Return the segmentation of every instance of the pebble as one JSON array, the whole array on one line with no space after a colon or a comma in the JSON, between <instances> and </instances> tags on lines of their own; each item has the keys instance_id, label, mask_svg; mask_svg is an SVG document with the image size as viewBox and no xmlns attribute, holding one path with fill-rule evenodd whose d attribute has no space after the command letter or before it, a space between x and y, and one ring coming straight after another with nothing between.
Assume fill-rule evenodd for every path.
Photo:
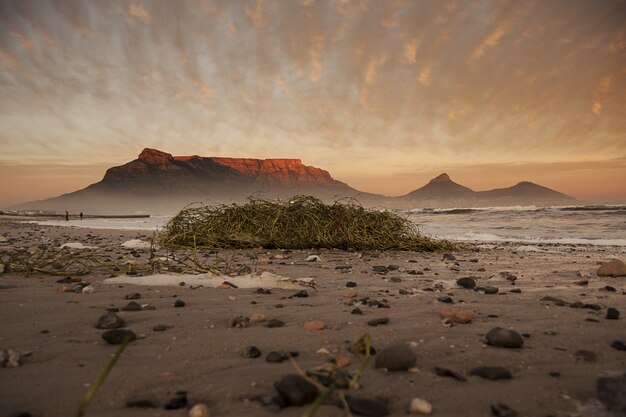
<instances>
[{"instance_id":1,"label":"pebble","mask_svg":"<svg viewBox=\"0 0 626 417\"><path fill-rule=\"evenodd\" d=\"M595 352L588 350L582 349L580 350L579 350L574 353L574 357L578 360L588 362L596 362L597 360L597 356Z\"/></svg>"},{"instance_id":2,"label":"pebble","mask_svg":"<svg viewBox=\"0 0 626 417\"><path fill-rule=\"evenodd\" d=\"M265 322L267 319L265 315L256 313L250 316L249 321L252 322L256 323Z\"/></svg>"},{"instance_id":3,"label":"pebble","mask_svg":"<svg viewBox=\"0 0 626 417\"><path fill-rule=\"evenodd\" d=\"M304 260L307 262L321 262L321 258L319 256L315 255L310 255Z\"/></svg>"},{"instance_id":4,"label":"pebble","mask_svg":"<svg viewBox=\"0 0 626 417\"><path fill-rule=\"evenodd\" d=\"M404 371L414 366L417 360L417 356L411 347L406 344L402 343L391 346L380 351L376 357L375 364L375 368L384 368L390 371Z\"/></svg>"},{"instance_id":5,"label":"pebble","mask_svg":"<svg viewBox=\"0 0 626 417\"><path fill-rule=\"evenodd\" d=\"M188 405L187 392L177 392L174 396L167 401L164 407L167 410L178 409L186 407Z\"/></svg>"},{"instance_id":6,"label":"pebble","mask_svg":"<svg viewBox=\"0 0 626 417\"><path fill-rule=\"evenodd\" d=\"M597 275L601 277L613 277L626 276L626 264L620 260L614 259L609 262L604 264L597 269Z\"/></svg>"},{"instance_id":7,"label":"pebble","mask_svg":"<svg viewBox=\"0 0 626 417\"><path fill-rule=\"evenodd\" d=\"M453 299L449 296L443 296L438 298L438 301L444 303L454 303Z\"/></svg>"},{"instance_id":8,"label":"pebble","mask_svg":"<svg viewBox=\"0 0 626 417\"><path fill-rule=\"evenodd\" d=\"M127 400L125 404L127 408L158 408L159 406L157 402L155 400L147 398L133 398L128 400Z\"/></svg>"},{"instance_id":9,"label":"pebble","mask_svg":"<svg viewBox=\"0 0 626 417\"><path fill-rule=\"evenodd\" d=\"M356 307L358 308L354 308L351 312L351 314L358 315L363 315L363 311L360 308Z\"/></svg>"},{"instance_id":10,"label":"pebble","mask_svg":"<svg viewBox=\"0 0 626 417\"><path fill-rule=\"evenodd\" d=\"M523 339L515 330L504 329L500 327L495 327L489 331L486 335L486 337L488 344L496 347L515 348L521 348L523 344Z\"/></svg>"},{"instance_id":11,"label":"pebble","mask_svg":"<svg viewBox=\"0 0 626 417\"><path fill-rule=\"evenodd\" d=\"M498 404L492 404L491 407L491 414L496 417L518 417L519 413L508 406L504 404L500 403L496 403Z\"/></svg>"},{"instance_id":12,"label":"pebble","mask_svg":"<svg viewBox=\"0 0 626 417\"><path fill-rule=\"evenodd\" d=\"M340 356L335 359L335 363L337 367L342 368L350 365L351 361L349 357L345 356Z\"/></svg>"},{"instance_id":13,"label":"pebble","mask_svg":"<svg viewBox=\"0 0 626 417\"><path fill-rule=\"evenodd\" d=\"M614 412L615 416L623 415L626 410L626 372L620 371L604 375L599 377L596 381L596 393L597 397L605 406L608 410Z\"/></svg>"},{"instance_id":14,"label":"pebble","mask_svg":"<svg viewBox=\"0 0 626 417\"><path fill-rule=\"evenodd\" d=\"M243 356L247 358L256 358L260 357L262 353L260 349L258 347L254 346L249 346L244 349Z\"/></svg>"},{"instance_id":15,"label":"pebble","mask_svg":"<svg viewBox=\"0 0 626 417\"><path fill-rule=\"evenodd\" d=\"M517 280L517 276L507 271L502 271L497 274L490 277L488 281L506 281L513 282Z\"/></svg>"},{"instance_id":16,"label":"pebble","mask_svg":"<svg viewBox=\"0 0 626 417\"><path fill-rule=\"evenodd\" d=\"M312 331L316 331L323 330L325 327L325 323L322 321L315 320L317 321L309 321L303 324L304 329Z\"/></svg>"},{"instance_id":17,"label":"pebble","mask_svg":"<svg viewBox=\"0 0 626 417\"><path fill-rule=\"evenodd\" d=\"M459 381L467 381L467 378L457 371L454 370L449 368L435 366L435 373L440 376L447 377L451 377Z\"/></svg>"},{"instance_id":18,"label":"pebble","mask_svg":"<svg viewBox=\"0 0 626 417\"><path fill-rule=\"evenodd\" d=\"M476 292L478 292L484 294L491 295L496 294L499 292L499 288L490 286L485 286L483 287L478 287L473 290Z\"/></svg>"},{"instance_id":19,"label":"pebble","mask_svg":"<svg viewBox=\"0 0 626 417\"><path fill-rule=\"evenodd\" d=\"M297 292L292 296L294 297L301 298L305 298L309 296L308 292L305 290L301 290Z\"/></svg>"},{"instance_id":20,"label":"pebble","mask_svg":"<svg viewBox=\"0 0 626 417\"><path fill-rule=\"evenodd\" d=\"M299 406L313 402L316 398L318 394L317 388L300 375L293 374L289 374L279 380L274 382L274 387L280 396L288 406Z\"/></svg>"},{"instance_id":21,"label":"pebble","mask_svg":"<svg viewBox=\"0 0 626 417\"><path fill-rule=\"evenodd\" d=\"M0 350L0 363L1 367L15 368L20 366L21 359L21 355L17 352L13 350L9 349L8 350L2 349L4 350Z\"/></svg>"},{"instance_id":22,"label":"pebble","mask_svg":"<svg viewBox=\"0 0 626 417\"><path fill-rule=\"evenodd\" d=\"M208 406L206 404L198 403L193 406L189 411L188 416L191 417L210 417L210 410Z\"/></svg>"},{"instance_id":23,"label":"pebble","mask_svg":"<svg viewBox=\"0 0 626 417\"><path fill-rule=\"evenodd\" d=\"M125 296L125 299L130 300L134 300L139 299L141 298L141 294L137 292L133 292L128 294Z\"/></svg>"},{"instance_id":24,"label":"pebble","mask_svg":"<svg viewBox=\"0 0 626 417\"><path fill-rule=\"evenodd\" d=\"M142 306L136 302L134 301L132 301L122 308L122 311L140 311L142 310Z\"/></svg>"},{"instance_id":25,"label":"pebble","mask_svg":"<svg viewBox=\"0 0 626 417\"><path fill-rule=\"evenodd\" d=\"M106 331L102 334L102 338L110 344L117 345L124 343L125 339L128 338L130 342L136 340L136 335L133 331L125 329L114 329Z\"/></svg>"},{"instance_id":26,"label":"pebble","mask_svg":"<svg viewBox=\"0 0 626 417\"><path fill-rule=\"evenodd\" d=\"M612 342L610 346L615 349L618 350L622 351L626 351L626 345L624 342L617 340L616 340Z\"/></svg>"},{"instance_id":27,"label":"pebble","mask_svg":"<svg viewBox=\"0 0 626 417\"><path fill-rule=\"evenodd\" d=\"M264 325L265 327L270 328L279 328L284 326L285 324L284 322L278 319L271 319L269 322Z\"/></svg>"},{"instance_id":28,"label":"pebble","mask_svg":"<svg viewBox=\"0 0 626 417\"><path fill-rule=\"evenodd\" d=\"M346 395L346 401L348 405L350 412L361 416L370 417L384 417L390 414L387 406L380 401L363 397L354 397Z\"/></svg>"},{"instance_id":29,"label":"pebble","mask_svg":"<svg viewBox=\"0 0 626 417\"><path fill-rule=\"evenodd\" d=\"M433 410L432 404L426 400L421 398L413 398L409 406L409 414L425 414L427 415L432 414Z\"/></svg>"},{"instance_id":30,"label":"pebble","mask_svg":"<svg viewBox=\"0 0 626 417\"><path fill-rule=\"evenodd\" d=\"M165 331L169 328L165 325L163 324L158 324L153 327L153 331L160 332Z\"/></svg>"},{"instance_id":31,"label":"pebble","mask_svg":"<svg viewBox=\"0 0 626 417\"><path fill-rule=\"evenodd\" d=\"M617 309L610 307L612 308L608 308L606 314L606 319L615 320L619 319L620 315L619 309L618 311Z\"/></svg>"},{"instance_id":32,"label":"pebble","mask_svg":"<svg viewBox=\"0 0 626 417\"><path fill-rule=\"evenodd\" d=\"M456 261L457 259L454 255L449 253L445 253L442 260L447 261L445 260L452 261Z\"/></svg>"},{"instance_id":33,"label":"pebble","mask_svg":"<svg viewBox=\"0 0 626 417\"><path fill-rule=\"evenodd\" d=\"M95 325L96 328L101 329L116 329L124 327L126 325L125 321L121 318L114 312L110 312L110 311L100 316Z\"/></svg>"},{"instance_id":34,"label":"pebble","mask_svg":"<svg viewBox=\"0 0 626 417\"><path fill-rule=\"evenodd\" d=\"M358 297L358 292L354 290L349 290L351 291L347 291L344 295L345 298L354 298Z\"/></svg>"},{"instance_id":35,"label":"pebble","mask_svg":"<svg viewBox=\"0 0 626 417\"><path fill-rule=\"evenodd\" d=\"M347 283L346 281L346 287L351 288L353 288L357 286L357 283L352 281L348 281Z\"/></svg>"},{"instance_id":36,"label":"pebble","mask_svg":"<svg viewBox=\"0 0 626 417\"><path fill-rule=\"evenodd\" d=\"M228 320L227 326L230 328L238 327L239 328L244 328L249 326L249 321L251 320L247 317L243 316L238 316Z\"/></svg>"},{"instance_id":37,"label":"pebble","mask_svg":"<svg viewBox=\"0 0 626 417\"><path fill-rule=\"evenodd\" d=\"M474 317L474 313L469 310L456 310L447 308L442 310L441 310L440 314L442 318L447 320L452 323L459 323L463 324L471 322Z\"/></svg>"},{"instance_id":38,"label":"pebble","mask_svg":"<svg viewBox=\"0 0 626 417\"><path fill-rule=\"evenodd\" d=\"M512 379L511 373L506 369L500 366L484 366L480 367L477 367L470 370L470 375L478 376L485 379L492 380L508 379Z\"/></svg>"},{"instance_id":39,"label":"pebble","mask_svg":"<svg viewBox=\"0 0 626 417\"><path fill-rule=\"evenodd\" d=\"M378 318L370 320L366 323L370 326L375 327L379 325L384 325L388 323L389 322L389 318L387 317L380 317L382 318Z\"/></svg>"},{"instance_id":40,"label":"pebble","mask_svg":"<svg viewBox=\"0 0 626 417\"><path fill-rule=\"evenodd\" d=\"M178 299L174 302L174 307L178 308L183 307L187 304L183 301L184 300Z\"/></svg>"},{"instance_id":41,"label":"pebble","mask_svg":"<svg viewBox=\"0 0 626 417\"><path fill-rule=\"evenodd\" d=\"M87 294L94 293L95 291L95 287L92 285L88 285L82 288L82 293Z\"/></svg>"},{"instance_id":42,"label":"pebble","mask_svg":"<svg viewBox=\"0 0 626 417\"><path fill-rule=\"evenodd\" d=\"M458 286L467 289L472 289L476 287L476 282L474 278L470 277L461 277L463 278L459 278L456 282Z\"/></svg>"}]
</instances>

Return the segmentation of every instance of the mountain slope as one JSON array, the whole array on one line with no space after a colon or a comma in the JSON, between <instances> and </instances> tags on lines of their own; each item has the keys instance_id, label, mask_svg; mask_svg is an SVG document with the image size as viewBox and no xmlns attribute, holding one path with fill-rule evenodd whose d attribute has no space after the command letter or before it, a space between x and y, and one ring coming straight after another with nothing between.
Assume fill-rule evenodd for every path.
<instances>
[{"instance_id":1,"label":"mountain slope","mask_svg":"<svg viewBox=\"0 0 626 417\"><path fill-rule=\"evenodd\" d=\"M405 197L413 199L449 198L466 198L473 195L474 191L466 187L452 181L447 173L443 173L429 181L429 183L422 187L409 193Z\"/></svg>"}]
</instances>

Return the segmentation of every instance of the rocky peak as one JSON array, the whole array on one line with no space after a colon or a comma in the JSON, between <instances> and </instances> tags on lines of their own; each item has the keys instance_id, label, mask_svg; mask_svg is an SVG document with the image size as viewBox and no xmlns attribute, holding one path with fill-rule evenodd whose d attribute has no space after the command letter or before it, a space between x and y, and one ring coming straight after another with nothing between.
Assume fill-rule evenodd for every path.
<instances>
[{"instance_id":1,"label":"rocky peak","mask_svg":"<svg viewBox=\"0 0 626 417\"><path fill-rule=\"evenodd\" d=\"M142 161L149 164L161 164L165 162L170 162L174 160L173 155L158 150L149 148L145 148L138 156L138 160Z\"/></svg>"},{"instance_id":2,"label":"rocky peak","mask_svg":"<svg viewBox=\"0 0 626 417\"><path fill-rule=\"evenodd\" d=\"M443 173L429 181L431 182L429 183L437 183L448 182L452 182L448 174L447 173Z\"/></svg>"}]
</instances>

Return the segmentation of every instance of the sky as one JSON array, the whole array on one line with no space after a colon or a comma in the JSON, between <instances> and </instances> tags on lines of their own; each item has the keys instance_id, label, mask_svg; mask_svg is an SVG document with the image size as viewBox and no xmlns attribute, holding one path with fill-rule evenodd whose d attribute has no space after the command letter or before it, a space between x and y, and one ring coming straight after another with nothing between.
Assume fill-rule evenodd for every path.
<instances>
[{"instance_id":1,"label":"sky","mask_svg":"<svg viewBox=\"0 0 626 417\"><path fill-rule=\"evenodd\" d=\"M364 191L393 195L407 194L442 172L475 190L509 186L526 179L590 201L626 202L626 2L622 0L564 0L538 1L474 0L295 0L59 1L0 0L0 206L71 192L100 180L108 167L134 160L145 146L180 155L302 159L303 163L328 170L334 177Z\"/></svg>"}]
</instances>

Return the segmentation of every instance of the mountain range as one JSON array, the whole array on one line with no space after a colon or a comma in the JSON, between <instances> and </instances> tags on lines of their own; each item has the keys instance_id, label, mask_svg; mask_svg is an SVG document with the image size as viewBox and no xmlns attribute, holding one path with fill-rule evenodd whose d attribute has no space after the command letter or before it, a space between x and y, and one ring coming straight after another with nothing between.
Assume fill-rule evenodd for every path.
<instances>
[{"instance_id":1,"label":"mountain range","mask_svg":"<svg viewBox=\"0 0 626 417\"><path fill-rule=\"evenodd\" d=\"M342 182L333 179L329 172L319 168L305 165L298 159L266 159L184 156L176 156L154 149L146 148L131 162L108 169L102 180L83 189L49 199L21 204L12 208L23 210L83 211L87 213L112 214L144 212L153 214L175 212L191 202L226 203L244 201L249 195L268 199L285 198L298 194L313 195L327 201L343 197L355 197L363 204L402 208L427 207L459 207L521 205L553 205L572 204L576 199L532 182L521 182L511 187L484 191L474 191L451 180L447 174L441 174L422 187L400 197L390 197L359 191Z\"/></svg>"}]
</instances>

